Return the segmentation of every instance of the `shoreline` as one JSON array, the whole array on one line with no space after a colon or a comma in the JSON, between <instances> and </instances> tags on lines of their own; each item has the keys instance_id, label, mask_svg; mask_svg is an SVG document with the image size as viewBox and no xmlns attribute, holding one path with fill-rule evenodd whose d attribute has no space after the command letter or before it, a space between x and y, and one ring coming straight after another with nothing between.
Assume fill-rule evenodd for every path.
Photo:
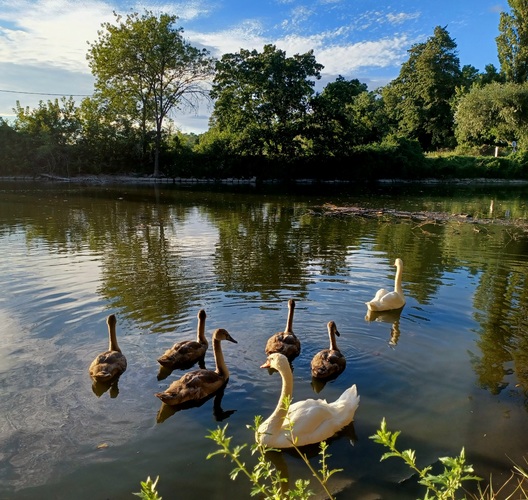
<instances>
[{"instance_id":1,"label":"shoreline","mask_svg":"<svg viewBox=\"0 0 528 500\"><path fill-rule=\"evenodd\" d=\"M156 177L150 176L95 174L67 177L56 176L48 174L40 174L36 176L0 176L0 181L27 182L35 182L44 181L52 183L66 183L95 185L118 184L144 184L148 185L155 184L197 184L254 185L258 183L265 184L278 184L286 182L280 179L271 179L259 180L255 177L247 178L226 178L220 179L191 177L187 178L177 177ZM518 179L474 178L457 178L449 179L428 178L415 180L399 179L378 179L377 183L383 185L410 185L414 184L437 185L528 185L528 180ZM355 181L339 180L295 179L287 182L301 185L318 184L355 184Z\"/></svg>"},{"instance_id":2,"label":"shoreline","mask_svg":"<svg viewBox=\"0 0 528 500\"><path fill-rule=\"evenodd\" d=\"M528 235L528 220L524 219L496 218L477 218L469 214L452 214L440 212L418 211L414 212L383 208L366 208L358 206L339 206L328 203L309 211L312 216L347 217L358 217L368 219L376 219L382 222L388 222L396 220L415 223L419 227L429 225L444 224L450 222L478 225L497 225L519 229ZM85 185L89 186L142 185L155 185L159 184L168 185L239 185L256 186L257 182L255 178L244 179L240 178L213 179L156 177L150 176L139 177L132 175L92 175L78 176L66 178L47 174L41 174L35 177L22 176L0 177L0 181L13 182L44 182L48 183ZM408 185L416 184L436 186L444 184L461 186L470 185L477 185L481 186L490 185L498 186L519 185L528 185L528 180L492 179L481 178L477 179L468 179L436 179L407 180L399 179L382 179L377 182L381 185L387 186ZM335 180L320 181L312 179L298 179L290 182L300 185L320 184L325 185L351 184L351 182ZM269 185L283 182L276 179L260 181L260 183Z\"/></svg>"}]
</instances>

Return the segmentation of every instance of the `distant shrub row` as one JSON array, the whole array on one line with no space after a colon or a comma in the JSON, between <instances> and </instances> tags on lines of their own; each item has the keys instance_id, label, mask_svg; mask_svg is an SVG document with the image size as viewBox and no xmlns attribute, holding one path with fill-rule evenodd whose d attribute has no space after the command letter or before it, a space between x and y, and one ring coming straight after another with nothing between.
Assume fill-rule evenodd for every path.
<instances>
[{"instance_id":1,"label":"distant shrub row","mask_svg":"<svg viewBox=\"0 0 528 500\"><path fill-rule=\"evenodd\" d=\"M276 179L282 180L299 179L334 180L366 182L382 179L399 179L416 180L430 178L442 179L467 178L528 179L528 153L515 153L505 157L483 156L470 156L451 154L432 156L424 155L417 141L400 138L396 138L382 143L357 146L345 154L325 157L307 156L276 160L258 156L225 156L221 157L195 153L178 159L166 173L169 177L242 178L256 178L261 180Z\"/></svg>"}]
</instances>

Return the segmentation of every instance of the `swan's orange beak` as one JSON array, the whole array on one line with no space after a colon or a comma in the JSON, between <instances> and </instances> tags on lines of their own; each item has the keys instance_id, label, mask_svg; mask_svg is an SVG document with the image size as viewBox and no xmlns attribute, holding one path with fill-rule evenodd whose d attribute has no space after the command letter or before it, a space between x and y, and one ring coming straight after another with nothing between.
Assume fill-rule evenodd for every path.
<instances>
[{"instance_id":1,"label":"swan's orange beak","mask_svg":"<svg viewBox=\"0 0 528 500\"><path fill-rule=\"evenodd\" d=\"M260 368L270 368L271 366L269 359L270 358L268 358L265 363L260 366Z\"/></svg>"}]
</instances>

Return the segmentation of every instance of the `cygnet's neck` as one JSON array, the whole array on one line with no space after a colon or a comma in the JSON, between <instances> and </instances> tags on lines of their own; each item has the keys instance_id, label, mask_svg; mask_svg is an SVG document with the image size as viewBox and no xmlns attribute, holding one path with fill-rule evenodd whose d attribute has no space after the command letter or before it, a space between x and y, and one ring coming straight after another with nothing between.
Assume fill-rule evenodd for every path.
<instances>
[{"instance_id":1,"label":"cygnet's neck","mask_svg":"<svg viewBox=\"0 0 528 500\"><path fill-rule=\"evenodd\" d=\"M293 333L293 325L294 307L296 307L292 304L289 304L289 308L285 330L286 333Z\"/></svg>"},{"instance_id":2,"label":"cygnet's neck","mask_svg":"<svg viewBox=\"0 0 528 500\"><path fill-rule=\"evenodd\" d=\"M331 328L329 331L330 345L330 349L333 350L339 350L337 346L336 336L333 330Z\"/></svg>"},{"instance_id":3,"label":"cygnet's neck","mask_svg":"<svg viewBox=\"0 0 528 500\"><path fill-rule=\"evenodd\" d=\"M218 338L213 338L213 351L216 367L216 372L226 380L229 376L229 371L225 362L221 346L221 340L217 339Z\"/></svg>"},{"instance_id":4,"label":"cygnet's neck","mask_svg":"<svg viewBox=\"0 0 528 500\"><path fill-rule=\"evenodd\" d=\"M200 318L198 319L197 336L197 342L204 345L208 345L208 342L205 336L205 320Z\"/></svg>"},{"instance_id":5,"label":"cygnet's neck","mask_svg":"<svg viewBox=\"0 0 528 500\"><path fill-rule=\"evenodd\" d=\"M119 347L117 340L116 332L116 328L115 324L110 324L108 325L109 335L109 351L116 351L121 352L121 350Z\"/></svg>"}]
</instances>

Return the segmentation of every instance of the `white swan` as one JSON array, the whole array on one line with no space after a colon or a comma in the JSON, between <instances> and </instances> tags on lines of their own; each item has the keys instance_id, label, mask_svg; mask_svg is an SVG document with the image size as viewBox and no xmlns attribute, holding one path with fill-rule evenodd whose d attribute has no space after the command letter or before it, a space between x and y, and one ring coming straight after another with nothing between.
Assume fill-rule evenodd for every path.
<instances>
[{"instance_id":1,"label":"white swan","mask_svg":"<svg viewBox=\"0 0 528 500\"><path fill-rule=\"evenodd\" d=\"M229 377L229 372L225 362L220 344L222 340L227 340L234 343L237 343L225 329L216 329L213 334L213 350L216 366L216 370L199 369L187 373L170 385L166 391L154 394L167 405L179 405L186 402L199 400L209 396L222 387L227 381Z\"/></svg>"},{"instance_id":2,"label":"white swan","mask_svg":"<svg viewBox=\"0 0 528 500\"><path fill-rule=\"evenodd\" d=\"M127 362L126 358L122 353L117 343L116 330L116 318L114 314L107 316L107 321L109 336L109 346L108 350L98 355L92 362L89 368L89 373L93 380L100 382L105 382L113 380L122 374L127 369Z\"/></svg>"},{"instance_id":3,"label":"white swan","mask_svg":"<svg viewBox=\"0 0 528 500\"><path fill-rule=\"evenodd\" d=\"M365 303L370 311L383 311L399 309L403 307L406 303L401 283L402 281L403 263L401 259L397 258L394 264L397 268L395 278L395 282L394 291L388 291L384 289L379 289L372 300Z\"/></svg>"},{"instance_id":4,"label":"white swan","mask_svg":"<svg viewBox=\"0 0 528 500\"><path fill-rule=\"evenodd\" d=\"M256 438L260 443L269 447L281 449L293 446L292 437L287 427L293 423L293 436L296 446L301 446L318 443L331 437L347 425L352 422L360 401L355 384L345 390L341 396L333 403L328 403L324 400L309 399L292 403L286 411L283 402L286 397L291 397L293 389L293 376L289 362L285 356L279 353L269 354L267 361L260 368L273 368L280 372L282 379L282 391L276 408L269 418L258 427L256 434Z\"/></svg>"},{"instance_id":5,"label":"white swan","mask_svg":"<svg viewBox=\"0 0 528 500\"><path fill-rule=\"evenodd\" d=\"M186 340L175 343L172 347L166 350L164 354L157 359L158 363L164 367L172 369L180 368L184 369L189 368L204 357L208 347L208 342L205 336L205 327L206 313L202 308L198 313L198 318L197 335L196 340Z\"/></svg>"},{"instance_id":6,"label":"white swan","mask_svg":"<svg viewBox=\"0 0 528 500\"><path fill-rule=\"evenodd\" d=\"M311 373L313 377L320 379L327 379L335 377L342 373L346 367L346 359L337 346L336 339L336 335L341 336L334 321L330 321L327 325L330 342L330 348L322 350L315 354L311 362Z\"/></svg>"},{"instance_id":7,"label":"white swan","mask_svg":"<svg viewBox=\"0 0 528 500\"><path fill-rule=\"evenodd\" d=\"M265 350L265 354L268 355L272 353L278 352L286 356L291 363L300 354L301 348L300 341L293 332L292 328L295 305L295 300L291 299L288 302L288 312L287 323L284 332L280 332L276 333L269 338L266 344Z\"/></svg>"}]
</instances>

